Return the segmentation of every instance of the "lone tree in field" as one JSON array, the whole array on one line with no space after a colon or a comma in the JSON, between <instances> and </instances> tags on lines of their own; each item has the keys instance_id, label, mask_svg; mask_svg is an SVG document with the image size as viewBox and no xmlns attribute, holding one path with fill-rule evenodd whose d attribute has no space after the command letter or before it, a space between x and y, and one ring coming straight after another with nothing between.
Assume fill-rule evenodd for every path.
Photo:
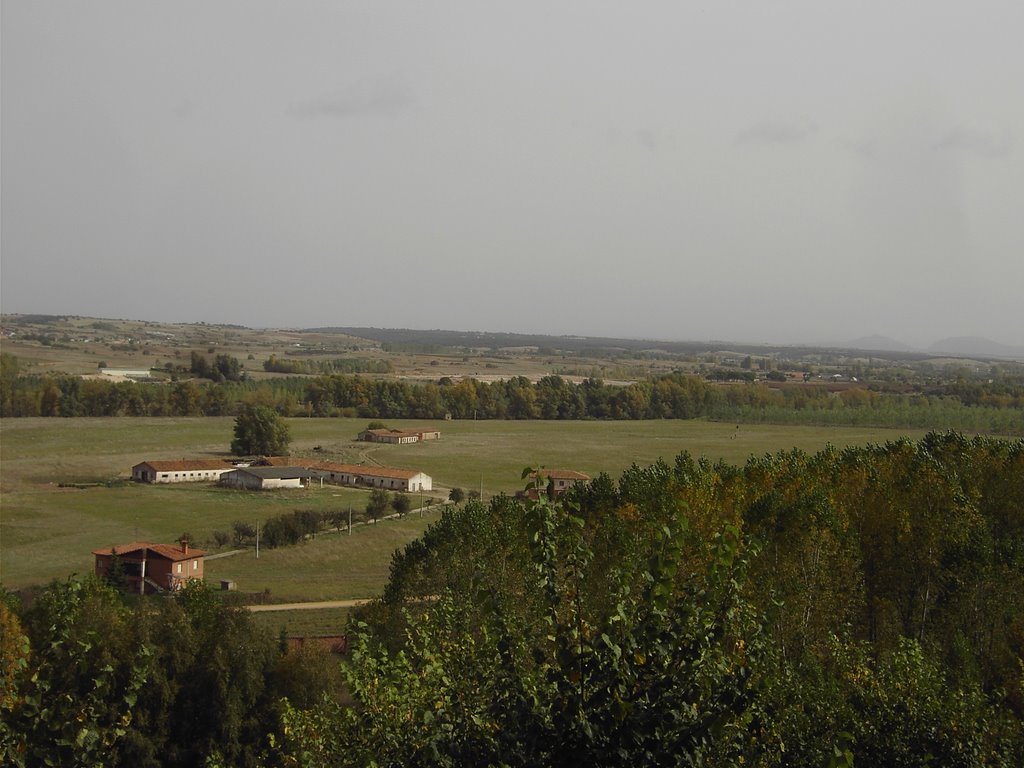
<instances>
[{"instance_id":1,"label":"lone tree in field","mask_svg":"<svg viewBox=\"0 0 1024 768\"><path fill-rule=\"evenodd\" d=\"M241 546L255 539L256 535L256 529L252 524L241 521L237 521L233 523L234 541L236 546Z\"/></svg>"},{"instance_id":2,"label":"lone tree in field","mask_svg":"<svg viewBox=\"0 0 1024 768\"><path fill-rule=\"evenodd\" d=\"M234 429L234 439L231 444L231 452L237 455L278 455L286 453L291 440L288 427L276 412L269 407L247 405L236 418Z\"/></svg>"},{"instance_id":3,"label":"lone tree in field","mask_svg":"<svg viewBox=\"0 0 1024 768\"><path fill-rule=\"evenodd\" d=\"M372 490L366 506L366 516L376 522L379 518L384 515L389 505L390 501L389 495L387 491L378 488Z\"/></svg>"},{"instance_id":4,"label":"lone tree in field","mask_svg":"<svg viewBox=\"0 0 1024 768\"><path fill-rule=\"evenodd\" d=\"M411 499L403 494L397 493L393 495L390 503L392 508L401 518L411 510Z\"/></svg>"}]
</instances>

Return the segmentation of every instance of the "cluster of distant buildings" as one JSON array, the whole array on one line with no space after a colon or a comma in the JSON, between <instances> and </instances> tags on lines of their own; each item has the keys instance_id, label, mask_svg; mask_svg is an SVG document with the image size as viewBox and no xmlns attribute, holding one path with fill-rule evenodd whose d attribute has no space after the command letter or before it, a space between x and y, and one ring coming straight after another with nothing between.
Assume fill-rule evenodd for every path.
<instances>
[{"instance_id":1,"label":"cluster of distant buildings","mask_svg":"<svg viewBox=\"0 0 1024 768\"><path fill-rule=\"evenodd\" d=\"M439 430L402 430L383 428L367 429L360 433L358 439L362 441L379 443L400 444L409 444L440 439L441 434Z\"/></svg>"},{"instance_id":2,"label":"cluster of distant buildings","mask_svg":"<svg viewBox=\"0 0 1024 768\"><path fill-rule=\"evenodd\" d=\"M325 462L304 463L285 457L262 459L260 464L232 464L219 460L144 461L132 467L132 479L140 482L155 483L216 482L224 486L247 490L260 490L307 487L318 482L349 486L358 486L408 492L432 491L432 477L421 471L395 468Z\"/></svg>"},{"instance_id":3,"label":"cluster of distant buildings","mask_svg":"<svg viewBox=\"0 0 1024 768\"><path fill-rule=\"evenodd\" d=\"M408 492L432 491L432 478L423 472L395 468L325 462L308 463L285 457L271 457L249 462L195 459L174 461L146 461L132 467L132 480L150 483L214 482L225 486L249 490L307 487L316 482L350 486L360 486ZM397 444L401 445L440 439L441 431L434 429L402 430L383 428L365 430L359 434L359 440L367 442Z\"/></svg>"},{"instance_id":4,"label":"cluster of distant buildings","mask_svg":"<svg viewBox=\"0 0 1024 768\"><path fill-rule=\"evenodd\" d=\"M211 459L153 460L141 462L132 468L132 480L156 484L199 482L215 482L228 487L250 490L306 487L315 482L349 486L359 486L409 492L432 490L432 477L420 471L329 462L303 463L284 457L270 457L258 465ZM119 577L131 592L146 593L177 590L191 579L202 580L205 551L191 548L185 539L177 545L134 542L93 551L96 575L109 578L117 568Z\"/></svg>"},{"instance_id":5,"label":"cluster of distant buildings","mask_svg":"<svg viewBox=\"0 0 1024 768\"><path fill-rule=\"evenodd\" d=\"M432 491L432 478L422 471L321 461L312 462L286 457L270 457L252 461L209 459L147 460L132 467L132 479L139 482L158 484L214 482L227 487L249 490L309 487L314 484L374 488L405 492ZM176 545L135 542L93 551L96 574L102 577L118 576L131 591L142 593L177 590L191 579L202 580L205 551L191 548L188 541L183 540ZM438 430L398 430L382 428L364 430L358 437L363 441L380 443L407 444L440 439ZM571 470L540 470L532 477L539 489L545 489L552 496L561 494L576 483L590 481L590 476Z\"/></svg>"}]
</instances>

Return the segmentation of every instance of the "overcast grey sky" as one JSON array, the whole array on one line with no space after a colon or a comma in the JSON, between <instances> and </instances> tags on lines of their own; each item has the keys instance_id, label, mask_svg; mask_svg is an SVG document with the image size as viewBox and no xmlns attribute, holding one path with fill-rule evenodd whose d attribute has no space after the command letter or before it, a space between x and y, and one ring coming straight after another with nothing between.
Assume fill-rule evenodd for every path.
<instances>
[{"instance_id":1,"label":"overcast grey sky","mask_svg":"<svg viewBox=\"0 0 1024 768\"><path fill-rule=\"evenodd\" d=\"M350 325L773 342L842 341L877 332L920 345L948 336L983 335L1007 344L1024 344L1024 2L960 2L731 2L261 2L37 2L2 2L2 311L284 327Z\"/></svg>"}]
</instances>

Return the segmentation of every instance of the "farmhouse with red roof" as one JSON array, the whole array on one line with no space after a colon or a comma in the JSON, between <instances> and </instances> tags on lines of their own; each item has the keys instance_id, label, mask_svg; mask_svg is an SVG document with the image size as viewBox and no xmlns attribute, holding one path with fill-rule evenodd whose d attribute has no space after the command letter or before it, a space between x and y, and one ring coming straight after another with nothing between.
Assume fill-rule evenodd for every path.
<instances>
[{"instance_id":1,"label":"farmhouse with red roof","mask_svg":"<svg viewBox=\"0 0 1024 768\"><path fill-rule=\"evenodd\" d=\"M122 574L131 591L144 594L180 589L190 579L202 580L205 551L191 548L186 540L182 540L178 546L140 542L134 542L103 549L94 550L96 575L106 579L114 567L115 558L122 570Z\"/></svg>"}]
</instances>

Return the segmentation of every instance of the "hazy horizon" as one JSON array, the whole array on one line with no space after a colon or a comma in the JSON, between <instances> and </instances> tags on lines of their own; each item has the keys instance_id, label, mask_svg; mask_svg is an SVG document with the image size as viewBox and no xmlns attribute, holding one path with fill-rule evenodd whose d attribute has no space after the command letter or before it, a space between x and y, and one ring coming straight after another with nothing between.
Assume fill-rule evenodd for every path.
<instances>
[{"instance_id":1,"label":"hazy horizon","mask_svg":"<svg viewBox=\"0 0 1024 768\"><path fill-rule=\"evenodd\" d=\"M918 353L959 356L976 354L1015 358L1024 354L1024 347L1004 344L995 339L973 336L948 337L920 345L905 344L901 340L879 334L849 339L822 340L818 342L789 342L761 341L739 338L725 338L711 337L703 339L655 336L632 336L620 334L600 335L549 332L543 330L526 332L506 329L488 330L477 328L424 328L404 326L329 325L319 326L275 325L249 325L227 321L173 320L137 317L121 317L86 315L71 313L10 313L22 317L63 317L89 320L162 325L204 325L241 328L251 331L317 332L348 329L356 332L364 330L410 331L416 333L486 334L559 338L604 338L626 342L647 341L656 344L721 344L725 350L731 345L741 348L748 347L835 347L855 350Z\"/></svg>"},{"instance_id":2,"label":"hazy horizon","mask_svg":"<svg viewBox=\"0 0 1024 768\"><path fill-rule=\"evenodd\" d=\"M949 337L977 336L1024 348L1024 227L1021 223L1024 53L1018 41L1024 6L1017 2L787 3L783 5L571 2L550 5L398 2L40 3L12 0L1 5L0 307L3 311L287 328L361 326L781 344L843 343L877 334L919 348Z\"/></svg>"}]
</instances>

